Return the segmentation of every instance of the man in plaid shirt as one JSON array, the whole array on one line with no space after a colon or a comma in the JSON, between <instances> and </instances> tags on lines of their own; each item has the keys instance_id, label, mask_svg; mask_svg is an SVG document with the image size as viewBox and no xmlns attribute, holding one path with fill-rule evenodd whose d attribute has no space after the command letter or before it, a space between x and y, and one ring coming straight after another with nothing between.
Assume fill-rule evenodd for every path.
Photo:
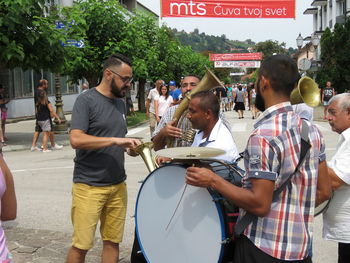
<instances>
[{"instance_id":1,"label":"man in plaid shirt","mask_svg":"<svg viewBox=\"0 0 350 263\"><path fill-rule=\"evenodd\" d=\"M296 87L299 76L297 66L291 58L283 55L276 55L268 58L262 63L256 85L257 92L256 101L256 107L264 113L258 118L253 131L249 138L244 155L246 173L242 181L243 188L236 187L206 168L188 167L186 180L188 184L203 187L209 187L219 192L226 198L241 208L240 219L247 211L257 216L247 227L236 243L234 258L234 263L265 262L311 262L312 226L314 214L314 207L330 196L329 180L327 171L324 140L318 129L309 123L309 139L311 147L299 169L294 173L299 162L301 145L301 128L302 120L295 114L289 101L290 92ZM278 189L292 174L291 179L275 201L272 200L274 190Z\"/></svg>"}]
</instances>

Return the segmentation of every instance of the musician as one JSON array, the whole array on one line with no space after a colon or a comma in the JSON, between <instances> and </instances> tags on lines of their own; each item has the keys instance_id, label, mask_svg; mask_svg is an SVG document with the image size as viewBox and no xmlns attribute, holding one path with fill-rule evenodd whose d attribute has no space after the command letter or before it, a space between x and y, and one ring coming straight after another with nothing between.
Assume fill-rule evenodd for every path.
<instances>
[{"instance_id":1,"label":"musician","mask_svg":"<svg viewBox=\"0 0 350 263\"><path fill-rule=\"evenodd\" d=\"M230 163L234 163L239 156L235 142L229 129L225 126L220 118L219 119L220 105L218 99L211 91L202 91L191 96L191 99L188 108L187 117L191 123L193 128L198 130L194 139L192 146L205 147L211 147L221 149L226 153L215 158Z\"/></svg>"},{"instance_id":2,"label":"musician","mask_svg":"<svg viewBox=\"0 0 350 263\"><path fill-rule=\"evenodd\" d=\"M336 151L333 157L328 163L328 173L331 179L331 184L334 194L329 206L323 215L323 236L326 240L330 240L338 242L338 263L350 262L350 171L348 167L350 160L350 93L342 93L344 94L339 94L330 99L328 109L327 119L333 131L337 132L340 136Z\"/></svg>"},{"instance_id":3,"label":"musician","mask_svg":"<svg viewBox=\"0 0 350 263\"><path fill-rule=\"evenodd\" d=\"M174 114L176 110L179 105L175 105L168 108L168 109L155 129L152 135L152 141L154 144L154 150L159 150L165 148L167 141L167 137L174 137L175 139L174 144L177 146L190 146L192 142L187 142L180 139L182 135L182 130L187 130L191 128L190 122L186 118L184 114L179 121L180 127L174 126L175 121L172 121ZM182 97L187 93L197 86L200 80L198 77L191 75L187 75L182 81L181 85Z\"/></svg>"},{"instance_id":4,"label":"musician","mask_svg":"<svg viewBox=\"0 0 350 263\"><path fill-rule=\"evenodd\" d=\"M257 108L263 112L256 123L248 141L244 156L246 173L242 181L243 189L228 182L207 168L191 167L187 169L186 182L191 185L202 187L209 187L217 191L237 206L241 207L240 218L247 212L257 216L246 228L240 238L236 241L236 245L233 262L237 263L262 262L283 262L287 261L300 262L311 262L312 224L316 200L317 184L323 184L317 202L330 197L330 190L325 179L328 178L325 159L325 151L324 140L321 134L315 126L310 125L308 135L311 147L299 169L294 173L300 158L301 138L301 126L302 120L294 113L289 100L290 93L297 84L299 77L297 66L292 59L284 55L276 55L265 59L261 66L256 85L257 90L256 103ZM278 200L272 201L274 190L279 188L292 174L294 174L286 187L282 191Z\"/></svg>"}]
</instances>

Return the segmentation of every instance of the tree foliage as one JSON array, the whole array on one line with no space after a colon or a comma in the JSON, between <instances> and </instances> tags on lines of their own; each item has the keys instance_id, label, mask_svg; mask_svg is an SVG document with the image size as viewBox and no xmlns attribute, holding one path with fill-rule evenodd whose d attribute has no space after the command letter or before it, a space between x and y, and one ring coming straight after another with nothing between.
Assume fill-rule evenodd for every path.
<instances>
[{"instance_id":1,"label":"tree foliage","mask_svg":"<svg viewBox=\"0 0 350 263\"><path fill-rule=\"evenodd\" d=\"M68 39L74 37L80 30L73 24L65 30L57 29L55 25L59 17L59 13L54 10L50 10L49 6L45 5L47 1L41 0L23 0L19 1L0 1L0 12L2 15L0 19L0 62L9 68L20 67L24 69L48 69L54 72L58 72L64 67L66 56L66 49L63 48L62 43Z\"/></svg>"},{"instance_id":2,"label":"tree foliage","mask_svg":"<svg viewBox=\"0 0 350 263\"><path fill-rule=\"evenodd\" d=\"M321 57L321 69L317 73L316 79L321 87L325 86L327 81L331 81L335 89L339 93L349 89L350 85L350 52L349 54L350 46L350 18L348 18L344 24L336 24L333 32L331 32L328 27L323 34L321 40L321 48L322 52Z\"/></svg>"},{"instance_id":3,"label":"tree foliage","mask_svg":"<svg viewBox=\"0 0 350 263\"><path fill-rule=\"evenodd\" d=\"M266 41L257 43L254 48L256 52L262 52L264 57L265 58L270 56L274 54L274 53L279 54L287 54L286 45L284 42L280 43L278 41L268 40Z\"/></svg>"}]
</instances>

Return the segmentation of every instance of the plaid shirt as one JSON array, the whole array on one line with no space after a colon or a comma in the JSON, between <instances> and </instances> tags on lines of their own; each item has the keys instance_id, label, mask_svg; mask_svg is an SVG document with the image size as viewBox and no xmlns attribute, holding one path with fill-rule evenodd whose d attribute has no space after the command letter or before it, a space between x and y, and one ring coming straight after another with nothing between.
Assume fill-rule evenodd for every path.
<instances>
[{"instance_id":1,"label":"plaid shirt","mask_svg":"<svg viewBox=\"0 0 350 263\"><path fill-rule=\"evenodd\" d=\"M162 128L166 126L168 122L172 120L176 110L177 109L179 105L176 105L169 107L165 113L162 117L160 122L159 123L156 127L152 135L152 137L156 136L160 131ZM188 111L186 109L179 119L177 127L184 131L187 131L192 128L192 124L186 116ZM192 142L185 141L180 138L175 138L174 141L174 146L172 147L188 147L192 145ZM231 130L230 125L229 123L222 112L220 112L219 117L222 121L223 123L229 130L231 134Z\"/></svg>"},{"instance_id":2,"label":"plaid shirt","mask_svg":"<svg viewBox=\"0 0 350 263\"><path fill-rule=\"evenodd\" d=\"M312 229L316 192L318 169L318 164L326 159L324 140L316 126L310 124L309 136L311 147L298 171L292 177L290 181L281 193L280 198L272 202L269 214L264 217L259 217L255 220L245 229L244 234L260 249L271 256L283 260L301 260L311 255ZM295 170L300 158L301 136L301 128L302 120L294 113L291 104L287 102L270 107L260 116L248 141L244 156L246 173L242 181L244 188L251 188L250 178L260 178L275 181L275 189L279 188ZM240 217L246 212L241 208Z\"/></svg>"}]
</instances>

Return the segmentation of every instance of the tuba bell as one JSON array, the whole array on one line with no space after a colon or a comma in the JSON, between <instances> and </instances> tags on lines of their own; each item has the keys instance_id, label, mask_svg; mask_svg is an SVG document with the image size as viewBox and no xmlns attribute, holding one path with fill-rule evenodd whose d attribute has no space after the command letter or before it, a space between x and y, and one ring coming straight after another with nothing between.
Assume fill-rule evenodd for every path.
<instances>
[{"instance_id":1,"label":"tuba bell","mask_svg":"<svg viewBox=\"0 0 350 263\"><path fill-rule=\"evenodd\" d=\"M306 103L308 106L313 107L317 107L320 103L321 98L320 97L320 91L317 84L314 80L309 77L304 76L300 79L297 86L292 92L290 96L291 105L292 104Z\"/></svg>"},{"instance_id":2,"label":"tuba bell","mask_svg":"<svg viewBox=\"0 0 350 263\"><path fill-rule=\"evenodd\" d=\"M158 164L156 163L155 158L152 152L153 144L152 142L145 142L136 147L135 151L140 155L145 163L147 168L149 172L151 172L157 168L158 168Z\"/></svg>"}]
</instances>

